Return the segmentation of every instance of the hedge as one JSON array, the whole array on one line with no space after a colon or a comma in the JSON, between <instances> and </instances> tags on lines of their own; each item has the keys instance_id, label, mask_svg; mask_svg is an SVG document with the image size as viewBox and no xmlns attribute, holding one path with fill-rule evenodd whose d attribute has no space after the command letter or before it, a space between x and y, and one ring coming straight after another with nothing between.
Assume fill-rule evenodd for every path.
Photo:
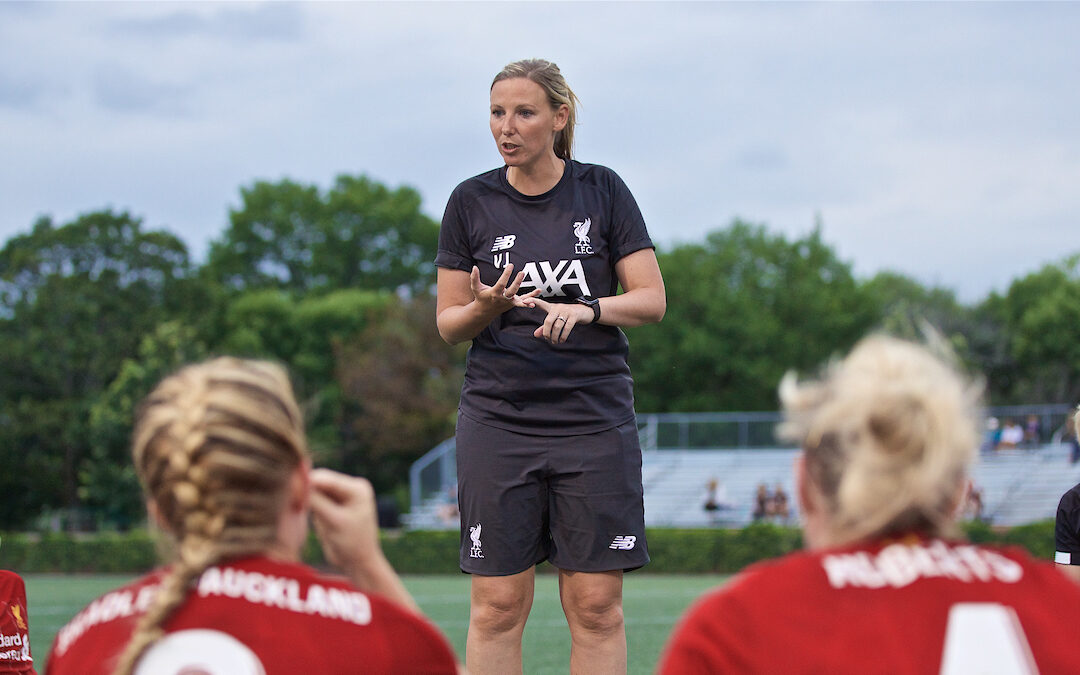
<instances>
[{"instance_id":1,"label":"hedge","mask_svg":"<svg viewBox=\"0 0 1080 675\"><path fill-rule=\"evenodd\" d=\"M22 573L141 573L153 567L160 558L161 543L149 533L140 530L123 534L107 533L92 535L48 534L5 534L0 545L0 567ZM733 573L756 561L779 556L802 547L802 532L797 528L756 522L741 529L649 529L647 533L652 561L642 572L672 574ZM408 531L383 533L382 546L392 565L403 574L458 574L458 533L454 531ZM1004 530L994 528L982 523L969 523L964 526L967 537L973 542L1021 546L1038 558L1048 560L1053 558L1054 521L1048 520ZM312 536L304 550L304 560L318 567L327 566L317 542ZM543 565L540 572L552 572L550 565Z\"/></svg>"}]
</instances>

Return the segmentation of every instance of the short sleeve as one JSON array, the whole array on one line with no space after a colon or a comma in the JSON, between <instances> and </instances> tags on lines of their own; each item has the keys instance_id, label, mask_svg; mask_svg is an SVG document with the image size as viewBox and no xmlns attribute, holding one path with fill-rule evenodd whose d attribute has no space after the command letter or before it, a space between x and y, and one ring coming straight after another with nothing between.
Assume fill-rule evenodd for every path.
<instances>
[{"instance_id":1,"label":"short sleeve","mask_svg":"<svg viewBox=\"0 0 1080 675\"><path fill-rule=\"evenodd\" d=\"M467 222L462 196L462 186L458 186L451 195L447 203L440 229L437 254L435 260L436 266L446 268L470 272L474 263L472 258L469 240Z\"/></svg>"},{"instance_id":2,"label":"short sleeve","mask_svg":"<svg viewBox=\"0 0 1080 675\"><path fill-rule=\"evenodd\" d=\"M1060 500L1055 521L1055 562L1060 564L1073 565L1080 565L1080 532L1078 532L1080 521L1080 497L1077 486L1065 493Z\"/></svg>"},{"instance_id":3,"label":"short sleeve","mask_svg":"<svg viewBox=\"0 0 1080 675\"><path fill-rule=\"evenodd\" d=\"M621 178L615 173L611 171L612 225L612 234L610 244L612 248L612 259L613 263L635 251L655 247L648 233L645 222L635 198Z\"/></svg>"}]
</instances>

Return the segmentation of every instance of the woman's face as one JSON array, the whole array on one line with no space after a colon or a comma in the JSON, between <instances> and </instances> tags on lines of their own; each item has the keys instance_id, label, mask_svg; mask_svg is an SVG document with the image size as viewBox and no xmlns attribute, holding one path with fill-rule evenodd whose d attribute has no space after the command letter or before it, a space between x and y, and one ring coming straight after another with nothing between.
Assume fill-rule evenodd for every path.
<instances>
[{"instance_id":1,"label":"woman's face","mask_svg":"<svg viewBox=\"0 0 1080 675\"><path fill-rule=\"evenodd\" d=\"M569 109L565 104L553 110L542 87L527 78L513 78L496 82L490 92L490 127L500 153L505 163L509 166L527 169L543 158L554 155L553 145L556 133L566 126Z\"/></svg>"}]
</instances>

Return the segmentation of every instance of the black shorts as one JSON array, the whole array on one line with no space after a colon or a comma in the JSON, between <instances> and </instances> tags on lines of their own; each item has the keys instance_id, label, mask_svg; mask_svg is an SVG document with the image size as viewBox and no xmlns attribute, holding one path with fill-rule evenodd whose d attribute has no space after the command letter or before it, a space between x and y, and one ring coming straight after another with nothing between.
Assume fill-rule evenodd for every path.
<instances>
[{"instance_id":1,"label":"black shorts","mask_svg":"<svg viewBox=\"0 0 1080 675\"><path fill-rule=\"evenodd\" d=\"M491 576L517 574L546 559L562 570L589 572L637 569L649 561L645 531L640 449L635 421L598 433L574 436L540 436L521 434L489 426L458 414L456 448L461 536L460 565L463 572Z\"/></svg>"}]
</instances>

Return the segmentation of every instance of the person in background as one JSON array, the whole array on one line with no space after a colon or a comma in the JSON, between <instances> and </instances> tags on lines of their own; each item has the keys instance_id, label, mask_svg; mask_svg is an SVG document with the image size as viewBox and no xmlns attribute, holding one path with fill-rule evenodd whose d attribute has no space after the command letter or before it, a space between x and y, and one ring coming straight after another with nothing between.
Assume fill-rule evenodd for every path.
<instances>
[{"instance_id":1,"label":"person in background","mask_svg":"<svg viewBox=\"0 0 1080 675\"><path fill-rule=\"evenodd\" d=\"M0 675L16 674L21 675L36 675L33 659L30 651L28 606L24 581L17 573L7 570L0 570Z\"/></svg>"},{"instance_id":2,"label":"person in background","mask_svg":"<svg viewBox=\"0 0 1080 675\"><path fill-rule=\"evenodd\" d=\"M1060 570L1072 579L1080 583L1080 484L1077 484L1064 493L1060 499L1055 518L1055 562ZM1072 417L1072 429L1080 429L1080 408L1079 406Z\"/></svg>"},{"instance_id":3,"label":"person in background","mask_svg":"<svg viewBox=\"0 0 1080 675\"><path fill-rule=\"evenodd\" d=\"M774 490L772 499L773 503L773 515L779 523L786 524L789 520L791 515L788 496L781 483L777 483Z\"/></svg>"},{"instance_id":4,"label":"person in background","mask_svg":"<svg viewBox=\"0 0 1080 675\"><path fill-rule=\"evenodd\" d=\"M785 415L779 434L802 447L796 466L796 487L808 550L754 565L694 604L674 630L660 663L661 674L736 673L939 673L946 675L981 672L1054 673L1076 672L1076 629L1080 624L1080 588L1051 567L1021 551L974 545L958 540L955 524L978 443L977 408L980 393L943 358L924 347L883 336L873 336L860 341L846 358L831 365L819 380L801 383L790 373L779 388Z\"/></svg>"},{"instance_id":5,"label":"person in background","mask_svg":"<svg viewBox=\"0 0 1080 675\"><path fill-rule=\"evenodd\" d=\"M999 449L1006 448L1010 449L1019 447L1023 443L1024 437L1024 432L1022 427L1011 418L1007 418L1003 425L998 445Z\"/></svg>"},{"instance_id":6,"label":"person in background","mask_svg":"<svg viewBox=\"0 0 1080 675\"><path fill-rule=\"evenodd\" d=\"M1023 444L1029 448L1035 448L1039 446L1041 442L1041 428L1038 415L1031 414L1026 417L1024 428Z\"/></svg>"},{"instance_id":7,"label":"person in background","mask_svg":"<svg viewBox=\"0 0 1080 675\"><path fill-rule=\"evenodd\" d=\"M521 637L533 602L535 565L546 559L559 570L560 597L571 635L570 672L623 673L627 668L622 596L623 573L647 564L641 460L628 359L629 343L621 328L660 321L666 309L666 295L653 244L633 195L614 170L571 159L577 100L556 64L534 58L509 64L495 77L490 89L489 125L504 166L463 181L448 199L439 234L436 321L440 335L450 344L471 341L456 428L456 449L461 527L460 568L473 576L465 664L475 675L522 672Z\"/></svg>"},{"instance_id":8,"label":"person in background","mask_svg":"<svg viewBox=\"0 0 1080 675\"><path fill-rule=\"evenodd\" d=\"M205 675L266 675L380 673L456 673L456 662L447 642L432 624L425 620L379 547L374 492L366 480L311 467L301 414L284 370L266 362L222 358L184 368L161 382L139 407L133 437L133 463L146 495L149 514L176 544L171 563L95 601L57 633L47 664L47 675L152 675L186 673ZM348 580L320 575L298 561L307 536L310 513L327 560L344 572Z\"/></svg>"},{"instance_id":9,"label":"person in background","mask_svg":"<svg viewBox=\"0 0 1080 675\"><path fill-rule=\"evenodd\" d=\"M984 453L996 450L1001 439L1001 432L999 420L995 417L987 417L985 424L985 432L983 441L980 447L980 452Z\"/></svg>"},{"instance_id":10,"label":"person in background","mask_svg":"<svg viewBox=\"0 0 1080 675\"><path fill-rule=\"evenodd\" d=\"M774 510L774 502L773 497L765 483L760 483L757 488L755 495L755 505L752 513L752 517L755 522L763 520L773 514Z\"/></svg>"}]
</instances>

